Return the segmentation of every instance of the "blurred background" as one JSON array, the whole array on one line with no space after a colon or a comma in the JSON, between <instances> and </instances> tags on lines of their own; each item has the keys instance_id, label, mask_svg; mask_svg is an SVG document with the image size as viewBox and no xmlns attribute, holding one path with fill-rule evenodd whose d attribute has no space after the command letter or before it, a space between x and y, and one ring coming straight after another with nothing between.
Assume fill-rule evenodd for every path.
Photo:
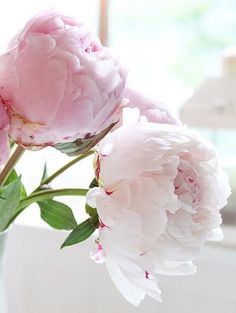
<instances>
[{"instance_id":1,"label":"blurred background","mask_svg":"<svg viewBox=\"0 0 236 313\"><path fill-rule=\"evenodd\" d=\"M10 39L25 23L30 18L40 10L54 7L87 23L99 34L103 43L112 48L129 68L129 84L167 104L177 111L185 124L201 133L214 143L220 155L220 161L228 173L232 189L232 195L228 205L222 212L225 237L224 241L214 246L208 246L199 262L199 271L196 276L187 279L162 279L165 293L163 306L149 300L136 312L163 312L167 313L178 312L218 312L231 313L236 312L236 264L236 47L236 0L85 0L36 1L24 0L19 1L9 0L1 5L0 18L0 53L4 52ZM62 235L38 227L46 227L39 221L37 208L33 207L17 220L18 225L11 234L8 258L9 267L7 276L11 279L7 283L9 290L10 313L21 313L19 309L22 305L22 313L52 312L65 312L65 307L68 313L80 312L88 313L105 309L102 305L107 293L112 293L105 313L114 310L112 302L123 312L135 312L133 308L126 304L106 277L98 292L91 286L90 296L97 299L92 307L88 302L76 300L76 290L70 291L75 284L71 272L71 280L61 281L60 290L56 282L57 272L52 272L51 263L56 262L61 265L57 270L61 272L71 266L76 268L75 262L70 263L72 257L79 261L81 254L80 247L74 248L70 252L64 252L62 259L58 255L58 243ZM36 154L26 153L17 167L23 174L23 179L30 190L36 186L46 159L50 172L67 161L67 157L48 148ZM91 160L84 162L78 170L71 170L54 182L56 186L76 186L87 187L92 177ZM32 273L36 263L46 281L35 279L28 280L26 275L30 262ZM78 218L82 218L77 201L64 199L74 207ZM92 263L91 272L103 280L102 270ZM16 267L13 262L16 258L27 259L27 268L22 261ZM37 246L27 240L29 232L36 238ZM84 248L87 254L92 250L93 240ZM39 302L40 295L45 293L52 295ZM78 270L77 274L84 275L81 281L87 281L83 271ZM26 254L29 249L34 252L34 258ZM84 293L82 285L79 285L80 295ZM89 166L90 175L85 174L85 169ZM43 242L46 231L48 243ZM25 167L33 169L25 173ZM46 288L45 284L51 287L51 292ZM40 253L44 254L44 259L40 259ZM51 275L50 282L45 278ZM87 255L81 259L86 262ZM21 249L15 248L21 245Z\"/></svg>"}]
</instances>

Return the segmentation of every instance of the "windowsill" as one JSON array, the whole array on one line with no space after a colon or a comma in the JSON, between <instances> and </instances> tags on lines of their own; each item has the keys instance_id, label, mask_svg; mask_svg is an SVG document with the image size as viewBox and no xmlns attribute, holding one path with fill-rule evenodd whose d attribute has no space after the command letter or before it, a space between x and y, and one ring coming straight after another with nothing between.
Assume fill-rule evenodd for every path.
<instances>
[{"instance_id":1,"label":"windowsill","mask_svg":"<svg viewBox=\"0 0 236 313\"><path fill-rule=\"evenodd\" d=\"M6 278L9 308L8 313L55 312L59 313L70 312L88 312L104 313L104 298L106 301L106 312L111 312L116 302L118 309L114 312L137 312L142 313L147 312L152 313L157 312L180 312L184 313L211 312L219 313L224 312L231 313L235 312L236 264L236 249L224 249L220 246L206 246L197 262L198 271L195 276L174 277L162 275L159 279L159 284L163 292L163 300L162 305L147 298L140 307L135 309L128 304L121 296L112 283L104 266L95 265L88 257L91 251L94 251L96 245L93 238L77 246L64 249L59 248L65 237L65 233L42 228L38 226L30 227L17 226L12 228L8 240L8 246L6 264ZM94 281L101 282L99 289ZM94 301L90 301L91 297Z\"/></svg>"}]
</instances>

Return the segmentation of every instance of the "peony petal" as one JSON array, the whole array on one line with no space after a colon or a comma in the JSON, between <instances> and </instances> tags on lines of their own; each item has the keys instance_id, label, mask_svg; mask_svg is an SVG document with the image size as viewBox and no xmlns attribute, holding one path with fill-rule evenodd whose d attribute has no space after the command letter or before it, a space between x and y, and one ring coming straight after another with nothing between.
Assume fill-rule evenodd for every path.
<instances>
[{"instance_id":1,"label":"peony petal","mask_svg":"<svg viewBox=\"0 0 236 313\"><path fill-rule=\"evenodd\" d=\"M106 259L106 265L110 276L113 282L116 286L117 288L126 299L128 301L133 304L133 305L138 306L143 299L144 299L145 295L144 291L128 280L122 272L118 265L110 259Z\"/></svg>"},{"instance_id":2,"label":"peony petal","mask_svg":"<svg viewBox=\"0 0 236 313\"><path fill-rule=\"evenodd\" d=\"M10 149L8 133L7 131L1 131L0 129L0 166L4 164L7 160L10 154Z\"/></svg>"},{"instance_id":3,"label":"peony petal","mask_svg":"<svg viewBox=\"0 0 236 313\"><path fill-rule=\"evenodd\" d=\"M153 99L151 99L146 95L141 93L133 88L128 87L125 89L124 96L127 100L128 99L126 106L132 108L138 108L140 112L140 115L145 117L149 122L157 123L172 124L181 124L180 120L178 118L174 113L170 111L170 108L169 108L163 104Z\"/></svg>"},{"instance_id":4,"label":"peony petal","mask_svg":"<svg viewBox=\"0 0 236 313\"><path fill-rule=\"evenodd\" d=\"M0 166L4 164L7 160L9 156L10 152L9 135L9 119L5 109L2 103L0 103Z\"/></svg>"}]
</instances>

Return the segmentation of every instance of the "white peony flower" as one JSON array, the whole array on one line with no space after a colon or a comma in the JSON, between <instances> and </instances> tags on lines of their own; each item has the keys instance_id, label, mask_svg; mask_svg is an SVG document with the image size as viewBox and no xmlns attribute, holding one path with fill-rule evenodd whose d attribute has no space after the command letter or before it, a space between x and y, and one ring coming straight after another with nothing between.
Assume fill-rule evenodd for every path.
<instances>
[{"instance_id":1,"label":"white peony flower","mask_svg":"<svg viewBox=\"0 0 236 313\"><path fill-rule=\"evenodd\" d=\"M217 240L222 239L222 233L219 227L221 223L220 209L226 205L230 190L227 178L224 172L219 168L216 153L211 144L184 127L179 126L139 122L124 126L116 130L107 136L99 143L96 164L96 175L100 186L91 190L87 196L87 203L91 206L97 208L100 219L98 251L91 257L98 262L105 261L112 280L126 299L135 305L139 304L146 294L161 301L161 293L158 287L158 274L171 275L187 275L195 272L195 267L192 262L197 257L206 240Z\"/></svg>"}]
</instances>

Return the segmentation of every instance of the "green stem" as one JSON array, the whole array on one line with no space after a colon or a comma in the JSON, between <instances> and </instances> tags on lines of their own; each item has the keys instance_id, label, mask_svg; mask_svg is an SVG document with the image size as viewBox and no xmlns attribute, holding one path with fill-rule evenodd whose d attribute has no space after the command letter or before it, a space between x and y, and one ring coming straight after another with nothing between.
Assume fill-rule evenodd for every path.
<instances>
[{"instance_id":1,"label":"green stem","mask_svg":"<svg viewBox=\"0 0 236 313\"><path fill-rule=\"evenodd\" d=\"M18 161L26 149L19 145L17 147L10 158L9 159L5 166L0 174L0 186L3 186L5 182L15 165Z\"/></svg>"},{"instance_id":2,"label":"green stem","mask_svg":"<svg viewBox=\"0 0 236 313\"><path fill-rule=\"evenodd\" d=\"M95 152L91 151L86 152L88 153L84 153L84 154L79 156L68 163L66 164L54 173L44 180L42 181L40 186L35 189L32 193L33 193L37 192L41 190L40 188L42 185L46 185L48 184L58 176L61 174L73 165L82 160L90 155L91 155Z\"/></svg>"},{"instance_id":3,"label":"green stem","mask_svg":"<svg viewBox=\"0 0 236 313\"><path fill-rule=\"evenodd\" d=\"M20 202L18 206L17 211L22 209L23 208L27 207L31 204L35 202L41 201L43 200L50 199L56 196L85 196L87 193L89 189L81 189L71 188L69 189L62 189L48 190L42 191L32 194L25 198L21 201Z\"/></svg>"},{"instance_id":4,"label":"green stem","mask_svg":"<svg viewBox=\"0 0 236 313\"><path fill-rule=\"evenodd\" d=\"M21 201L20 202L14 214L6 227L7 228L16 218L23 210L31 204L35 202L51 199L56 196L85 196L87 193L89 189L76 189L72 188L70 189L62 189L50 190L42 191L32 194L25 198Z\"/></svg>"}]
</instances>

